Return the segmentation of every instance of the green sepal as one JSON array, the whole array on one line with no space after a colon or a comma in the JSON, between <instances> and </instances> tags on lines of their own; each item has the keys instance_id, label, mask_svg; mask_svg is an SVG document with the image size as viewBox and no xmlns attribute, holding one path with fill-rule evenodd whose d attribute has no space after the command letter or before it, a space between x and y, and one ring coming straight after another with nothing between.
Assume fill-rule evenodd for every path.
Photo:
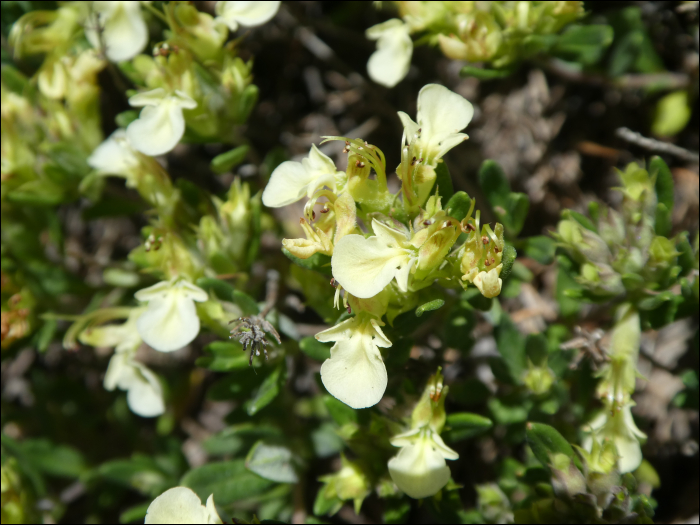
<instances>
[{"instance_id":1,"label":"green sepal","mask_svg":"<svg viewBox=\"0 0 700 525\"><path fill-rule=\"evenodd\" d=\"M332 276L331 267L331 257L325 254L317 253L306 259L301 259L295 256L285 248L283 246L282 251L286 257L287 257L295 264L303 268L316 271L325 275Z\"/></svg>"}]
</instances>

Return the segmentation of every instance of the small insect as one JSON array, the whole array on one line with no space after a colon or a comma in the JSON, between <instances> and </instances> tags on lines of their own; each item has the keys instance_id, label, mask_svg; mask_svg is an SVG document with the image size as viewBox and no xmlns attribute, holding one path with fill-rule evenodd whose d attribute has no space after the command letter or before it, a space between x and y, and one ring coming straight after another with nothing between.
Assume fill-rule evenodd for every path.
<instances>
[{"instance_id":1,"label":"small insect","mask_svg":"<svg viewBox=\"0 0 700 525\"><path fill-rule=\"evenodd\" d=\"M266 347L270 343L266 338L266 332L274 337L279 345L281 343L281 339L278 333L270 322L259 316L252 316L250 317L244 317L231 321L231 323L237 322L238 323L231 331L230 339L236 338L242 343L244 352L250 349L250 357L249 366L252 366L253 356L260 356L260 350L264 353L265 360L269 359Z\"/></svg>"},{"instance_id":2,"label":"small insect","mask_svg":"<svg viewBox=\"0 0 700 525\"><path fill-rule=\"evenodd\" d=\"M589 357L594 370L598 368L602 363L609 361L609 358L605 349L606 343L604 330L598 329L589 331L577 325L575 328L576 337L560 345L561 350L575 349L580 350L569 365L569 369L576 369L584 357Z\"/></svg>"}]
</instances>

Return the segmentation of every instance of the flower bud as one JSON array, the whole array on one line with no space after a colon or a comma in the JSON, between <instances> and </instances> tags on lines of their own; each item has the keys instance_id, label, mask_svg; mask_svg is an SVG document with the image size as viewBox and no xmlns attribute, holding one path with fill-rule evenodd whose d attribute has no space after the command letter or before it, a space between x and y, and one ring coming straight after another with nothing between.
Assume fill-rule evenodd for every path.
<instances>
[{"instance_id":1,"label":"flower bud","mask_svg":"<svg viewBox=\"0 0 700 525\"><path fill-rule=\"evenodd\" d=\"M562 453L552 454L550 466L552 474L552 484L555 494L560 497L570 498L577 494L586 492L586 481L583 475L568 456Z\"/></svg>"},{"instance_id":2,"label":"flower bud","mask_svg":"<svg viewBox=\"0 0 700 525\"><path fill-rule=\"evenodd\" d=\"M473 280L474 285L477 287L484 297L489 298L497 297L500 293L502 285L502 279L499 278L502 267L500 263L497 267L492 269L487 272L483 271L478 273Z\"/></svg>"}]
</instances>

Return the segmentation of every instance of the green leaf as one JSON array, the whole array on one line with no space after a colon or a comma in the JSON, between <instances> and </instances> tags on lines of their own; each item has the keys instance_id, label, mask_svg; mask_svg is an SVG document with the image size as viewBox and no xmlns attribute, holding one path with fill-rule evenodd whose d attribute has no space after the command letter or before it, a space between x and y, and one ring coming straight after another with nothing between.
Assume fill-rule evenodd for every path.
<instances>
[{"instance_id":1,"label":"green leaf","mask_svg":"<svg viewBox=\"0 0 700 525\"><path fill-rule=\"evenodd\" d=\"M279 394L280 382L280 377L282 374L282 365L278 365L273 371L263 382L252 398L246 403L246 410L249 416L253 416L270 403Z\"/></svg>"},{"instance_id":2,"label":"green leaf","mask_svg":"<svg viewBox=\"0 0 700 525\"><path fill-rule=\"evenodd\" d=\"M532 405L531 401L524 403L520 400L492 398L487 401L488 407L497 423L504 425L514 425L521 424L527 420L530 409Z\"/></svg>"},{"instance_id":3,"label":"green leaf","mask_svg":"<svg viewBox=\"0 0 700 525\"><path fill-rule=\"evenodd\" d=\"M267 444L262 441L258 441L250 451L246 459L246 468L260 476L266 479L282 483L294 483L298 482L298 477L294 469L292 452L287 448L283 446Z\"/></svg>"},{"instance_id":4,"label":"green leaf","mask_svg":"<svg viewBox=\"0 0 700 525\"><path fill-rule=\"evenodd\" d=\"M527 195L523 193L512 193L508 195L507 206L508 216L504 218L503 223L506 228L509 229L511 234L515 237L522 229L529 210L530 201Z\"/></svg>"},{"instance_id":5,"label":"green leaf","mask_svg":"<svg viewBox=\"0 0 700 525\"><path fill-rule=\"evenodd\" d=\"M137 119L139 115L139 110L135 110L127 110L116 115L115 120L116 125L120 128L125 128L131 123Z\"/></svg>"},{"instance_id":6,"label":"green leaf","mask_svg":"<svg viewBox=\"0 0 700 525\"><path fill-rule=\"evenodd\" d=\"M262 193L259 191L250 201L251 208L250 237L246 261L247 265L250 266L257 260L260 247L262 227L261 225L262 217Z\"/></svg>"},{"instance_id":7,"label":"green leaf","mask_svg":"<svg viewBox=\"0 0 700 525\"><path fill-rule=\"evenodd\" d=\"M688 92L684 91L675 91L665 96L659 100L656 107L654 119L651 126L651 130L654 135L665 137L671 137L676 135L682 131L689 122L692 112L689 102Z\"/></svg>"},{"instance_id":8,"label":"green leaf","mask_svg":"<svg viewBox=\"0 0 700 525\"><path fill-rule=\"evenodd\" d=\"M502 169L498 163L492 160L485 160L480 167L478 175L480 185L487 199L493 208L501 207L505 213L506 200L510 192L510 185Z\"/></svg>"},{"instance_id":9,"label":"green leaf","mask_svg":"<svg viewBox=\"0 0 700 525\"><path fill-rule=\"evenodd\" d=\"M520 333L516 326L508 316L504 313L502 316L500 325L496 328L495 335L498 350L510 373L511 382L515 384L521 384L524 371L526 367L525 341L525 336Z\"/></svg>"},{"instance_id":10,"label":"green leaf","mask_svg":"<svg viewBox=\"0 0 700 525\"><path fill-rule=\"evenodd\" d=\"M230 171L234 167L243 162L249 150L249 146L243 145L218 155L212 159L210 166L213 172L220 174Z\"/></svg>"},{"instance_id":11,"label":"green leaf","mask_svg":"<svg viewBox=\"0 0 700 525\"><path fill-rule=\"evenodd\" d=\"M233 295L233 301L236 305L240 307L244 316L257 315L260 311L259 307L257 303L252 297L245 293L239 290L234 290Z\"/></svg>"},{"instance_id":12,"label":"green leaf","mask_svg":"<svg viewBox=\"0 0 700 525\"><path fill-rule=\"evenodd\" d=\"M529 199L524 193L511 193L509 183L500 165L493 160L485 160L479 170L479 182L484 193L499 221L503 224L509 235L515 236L521 231L529 209Z\"/></svg>"},{"instance_id":13,"label":"green leaf","mask_svg":"<svg viewBox=\"0 0 700 525\"><path fill-rule=\"evenodd\" d=\"M330 358L330 346L318 341L311 335L300 340L299 345L300 348L305 354L313 359L320 361L324 361Z\"/></svg>"},{"instance_id":14,"label":"green leaf","mask_svg":"<svg viewBox=\"0 0 700 525\"><path fill-rule=\"evenodd\" d=\"M213 353L213 356L204 356L197 359L195 365L204 368L217 372L227 372L233 370L249 368L249 357L246 352L242 352L242 344L234 342L216 341L211 343L204 348L205 352Z\"/></svg>"},{"instance_id":15,"label":"green leaf","mask_svg":"<svg viewBox=\"0 0 700 525\"><path fill-rule=\"evenodd\" d=\"M435 170L436 174L436 180L430 195L437 193L438 192L443 201L449 201L452 197L454 193L454 190L450 174L445 162L439 162Z\"/></svg>"},{"instance_id":16,"label":"green leaf","mask_svg":"<svg viewBox=\"0 0 700 525\"><path fill-rule=\"evenodd\" d=\"M598 62L607 47L612 43L614 35L612 27L605 25L593 25L571 25L562 33L552 49L552 53L558 56L586 65L591 65Z\"/></svg>"},{"instance_id":17,"label":"green leaf","mask_svg":"<svg viewBox=\"0 0 700 525\"><path fill-rule=\"evenodd\" d=\"M328 276L332 275L330 266L331 258L325 254L317 253L306 259L301 259L290 253L284 246L281 251L295 264L303 268L316 271Z\"/></svg>"},{"instance_id":18,"label":"green leaf","mask_svg":"<svg viewBox=\"0 0 700 525\"><path fill-rule=\"evenodd\" d=\"M358 415L356 411L344 403L329 395L326 395L322 398L324 403L334 421L340 426L350 423L356 424L358 421Z\"/></svg>"},{"instance_id":19,"label":"green leaf","mask_svg":"<svg viewBox=\"0 0 700 525\"><path fill-rule=\"evenodd\" d=\"M441 299L436 299L426 303L416 308L415 313L416 317L421 317L424 313L436 310L442 307L445 303L445 301Z\"/></svg>"},{"instance_id":20,"label":"green leaf","mask_svg":"<svg viewBox=\"0 0 700 525\"><path fill-rule=\"evenodd\" d=\"M543 236L536 236L525 239L525 245L524 252L526 256L531 258L544 265L550 264L553 262L556 248L556 242L549 236L541 235Z\"/></svg>"},{"instance_id":21,"label":"green leaf","mask_svg":"<svg viewBox=\"0 0 700 525\"><path fill-rule=\"evenodd\" d=\"M535 456L540 462L544 466L548 468L550 463L550 455L559 453L564 454L574 461L580 469L580 462L569 442L555 429L548 425L540 423L528 422L526 426L526 438Z\"/></svg>"},{"instance_id":22,"label":"green leaf","mask_svg":"<svg viewBox=\"0 0 700 525\"><path fill-rule=\"evenodd\" d=\"M608 74L612 77L616 77L628 72L631 70L637 58L645 35L640 31L632 31L622 36L615 45L612 50L608 67Z\"/></svg>"},{"instance_id":23,"label":"green leaf","mask_svg":"<svg viewBox=\"0 0 700 525\"><path fill-rule=\"evenodd\" d=\"M541 334L529 334L526 339L526 354L535 366L545 366L548 356L548 342L545 335L540 333Z\"/></svg>"},{"instance_id":24,"label":"green leaf","mask_svg":"<svg viewBox=\"0 0 700 525\"><path fill-rule=\"evenodd\" d=\"M695 264L694 253L689 241L687 232L683 232L676 237L677 241L676 249L679 253L678 259L678 263L681 267L681 275L686 275L694 268Z\"/></svg>"},{"instance_id":25,"label":"green leaf","mask_svg":"<svg viewBox=\"0 0 700 525\"><path fill-rule=\"evenodd\" d=\"M490 80L504 78L510 76L515 70L511 68L503 69L487 69L470 66L464 66L460 71L460 77L474 77L480 80Z\"/></svg>"},{"instance_id":26,"label":"green leaf","mask_svg":"<svg viewBox=\"0 0 700 525\"><path fill-rule=\"evenodd\" d=\"M672 222L671 211L662 203L658 203L656 207L654 229L656 234L660 236L666 237L671 234Z\"/></svg>"},{"instance_id":27,"label":"green leaf","mask_svg":"<svg viewBox=\"0 0 700 525\"><path fill-rule=\"evenodd\" d=\"M491 420L485 417L476 414L465 412L460 413L453 413L448 415L446 421L446 429L442 436L448 441L453 443L459 441L477 436L485 432L491 428L493 424Z\"/></svg>"},{"instance_id":28,"label":"green leaf","mask_svg":"<svg viewBox=\"0 0 700 525\"><path fill-rule=\"evenodd\" d=\"M598 233L597 227L595 225L589 218L582 214L569 209L562 211L562 218L567 219L572 219L585 228L595 233Z\"/></svg>"},{"instance_id":29,"label":"green leaf","mask_svg":"<svg viewBox=\"0 0 700 525\"><path fill-rule=\"evenodd\" d=\"M326 497L325 486L318 490L316 498L314 502L313 513L320 516L328 514L328 515L332 515L338 512L343 505L343 501L337 497Z\"/></svg>"},{"instance_id":30,"label":"green leaf","mask_svg":"<svg viewBox=\"0 0 700 525\"><path fill-rule=\"evenodd\" d=\"M160 468L154 458L145 456L140 454L134 454L133 458L115 460L104 463L97 469L97 473L101 476L109 480L127 487L133 488L144 494L156 497L174 483L175 481Z\"/></svg>"},{"instance_id":31,"label":"green leaf","mask_svg":"<svg viewBox=\"0 0 700 525\"><path fill-rule=\"evenodd\" d=\"M180 484L190 488L204 501L213 493L217 505L226 506L238 501L261 495L272 486L274 482L263 478L245 468L245 459L236 460L207 464L192 470L182 477Z\"/></svg>"},{"instance_id":32,"label":"green leaf","mask_svg":"<svg viewBox=\"0 0 700 525\"><path fill-rule=\"evenodd\" d=\"M468 214L473 201L466 192L458 191L450 198L445 207L445 209L448 215L460 221L462 221Z\"/></svg>"},{"instance_id":33,"label":"green leaf","mask_svg":"<svg viewBox=\"0 0 700 525\"><path fill-rule=\"evenodd\" d=\"M581 302L569 296L569 292L580 292L582 289L581 285L575 280L573 268L574 264L569 258L564 255L559 255L557 258L557 270L556 293L557 302L562 316L567 317L577 314L581 307Z\"/></svg>"},{"instance_id":34,"label":"green leaf","mask_svg":"<svg viewBox=\"0 0 700 525\"><path fill-rule=\"evenodd\" d=\"M505 280L510 274L517 256L517 252L515 248L510 244L506 244L503 251L502 256L502 262L503 266L501 272L501 278Z\"/></svg>"},{"instance_id":35,"label":"green leaf","mask_svg":"<svg viewBox=\"0 0 700 525\"><path fill-rule=\"evenodd\" d=\"M196 285L202 288L209 292L213 291L218 298L227 301L232 302L241 308L243 316L249 316L258 314L260 310L256 301L246 293L236 289L230 284L221 280L213 278L201 278L196 281Z\"/></svg>"},{"instance_id":36,"label":"green leaf","mask_svg":"<svg viewBox=\"0 0 700 525\"><path fill-rule=\"evenodd\" d=\"M20 442L20 447L23 453L39 471L47 475L69 478L77 478L87 470L82 454L77 450L72 447L64 445L56 445L47 439L31 439Z\"/></svg>"},{"instance_id":37,"label":"green leaf","mask_svg":"<svg viewBox=\"0 0 700 525\"><path fill-rule=\"evenodd\" d=\"M32 180L21 185L14 190L8 193L6 197L8 201L21 205L40 206L54 206L63 202L66 196L62 187L47 179L48 180Z\"/></svg>"},{"instance_id":38,"label":"green leaf","mask_svg":"<svg viewBox=\"0 0 700 525\"><path fill-rule=\"evenodd\" d=\"M655 189L657 196L657 202L665 205L669 211L673 209L674 203L674 181L670 170L667 165L661 157L653 156L649 163L649 174L655 181Z\"/></svg>"},{"instance_id":39,"label":"green leaf","mask_svg":"<svg viewBox=\"0 0 700 525\"><path fill-rule=\"evenodd\" d=\"M152 502L153 501L149 501L136 505L130 507L125 510L120 514L119 519L120 523L126 523L139 522L144 521L148 509Z\"/></svg>"},{"instance_id":40,"label":"green leaf","mask_svg":"<svg viewBox=\"0 0 700 525\"><path fill-rule=\"evenodd\" d=\"M229 427L211 436L203 442L203 447L210 456L235 455L242 450L249 449L254 442L263 439L280 440L283 436L282 432L278 427L265 424L248 422Z\"/></svg>"}]
</instances>

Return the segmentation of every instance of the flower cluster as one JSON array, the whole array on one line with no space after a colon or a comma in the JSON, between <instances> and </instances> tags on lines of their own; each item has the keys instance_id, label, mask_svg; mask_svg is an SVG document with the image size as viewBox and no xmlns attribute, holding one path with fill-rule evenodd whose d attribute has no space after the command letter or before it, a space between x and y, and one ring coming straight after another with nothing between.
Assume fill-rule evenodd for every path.
<instances>
[{"instance_id":1,"label":"flower cluster","mask_svg":"<svg viewBox=\"0 0 700 525\"><path fill-rule=\"evenodd\" d=\"M77 46L80 26L93 49L81 50L72 61L54 61L50 51L38 76L39 89L51 104L65 99L66 109L79 102L72 95L92 96L97 103L96 74L109 61L118 62L122 73L139 88L129 93L129 105L142 111L131 110L116 117L120 128L100 144L100 132L92 134L83 163L89 169L78 190L98 199L106 176L119 176L155 209L149 226L144 229L145 242L130 253L131 264L161 281L136 291L133 296L141 305L131 308L104 308L81 316L65 336L65 347L74 347L76 339L87 345L116 348L104 378L104 388L126 390L128 405L134 413L147 418L164 414L165 406L160 379L135 357L142 342L160 352L173 352L190 344L200 331L201 322L224 334L227 321L243 314L243 309L194 284L201 278L234 274L248 264L253 207L259 209L260 196L252 197L249 186L235 179L225 201L212 196L203 214L189 209L180 189L172 183L166 167L153 157L167 153L189 136L200 142L240 142L234 124L244 123L257 98L257 88L251 84L251 65L236 56L235 47L226 44L229 30L260 25L273 18L280 2L217 2L215 17L182 3L164 3L161 11L146 2L94 2L81 5L69 4L43 18L35 11L14 27L13 43L18 53L46 52L54 42L66 47ZM149 43L148 20L153 15L170 27L151 55L141 54ZM16 113L17 126L23 125L21 115L29 110L3 86L3 100L9 99L8 113ZM36 38L28 39L26 29L40 20L48 26ZM125 280L116 283L118 287L130 287L142 281L138 275L127 272ZM233 149L241 161L248 147ZM122 325L104 324L119 319L127 319Z\"/></svg>"},{"instance_id":2,"label":"flower cluster","mask_svg":"<svg viewBox=\"0 0 700 525\"><path fill-rule=\"evenodd\" d=\"M440 370L430 378L419 402L414 409L411 420L411 429L395 436L391 439L391 445L401 448L400 452L388 462L388 469L392 479L403 492L416 499L433 496L445 486L450 479L450 470L446 465L445 460L455 460L459 458L459 454L447 446L439 435L445 424L444 402L449 388L443 384L443 378Z\"/></svg>"},{"instance_id":3,"label":"flower cluster","mask_svg":"<svg viewBox=\"0 0 700 525\"><path fill-rule=\"evenodd\" d=\"M642 326L660 327L686 314L688 301L694 301L691 279L697 284L693 251L684 232L670 239L670 211L673 206L673 184L669 170L661 158L652 158L647 169L633 162L620 172L622 202L620 211L594 202L588 207L593 220L580 214L567 210L559 224L555 236L569 257L561 259L561 272L573 285L566 295L592 302L618 300L616 320L609 337L609 344L604 345L603 363L598 372L599 377L598 394L605 408L589 425L590 434L583 445L590 451L608 440L614 444L617 455L617 468L623 473L635 470L643 460L640 445L646 437L635 425L631 411L634 404L631 397L634 392ZM670 289L680 281L680 289L675 292Z\"/></svg>"},{"instance_id":4,"label":"flower cluster","mask_svg":"<svg viewBox=\"0 0 700 525\"><path fill-rule=\"evenodd\" d=\"M447 57L472 62L489 62L494 68L502 68L523 57L546 48L546 37L558 33L564 26L583 16L583 3L579 1L542 2L538 1L514 2L426 2L396 1L400 18L395 18L370 28L366 31L367 38L377 41L377 50L369 59L367 67L370 78L381 85L392 87L399 83L407 74L410 66L413 49L412 34L422 34L421 41L439 47Z\"/></svg>"},{"instance_id":5,"label":"flower cluster","mask_svg":"<svg viewBox=\"0 0 700 525\"><path fill-rule=\"evenodd\" d=\"M469 137L462 132L473 116L473 106L462 97L440 85L430 84L419 92L417 123L402 111L398 114L404 127L400 165L395 169L402 186L395 195L389 191L384 152L360 139L327 136L325 140L344 140L348 160L346 172L337 170L333 161L314 146L302 162L286 161L276 168L262 196L265 206L281 207L308 196L301 223L306 239L284 239L283 244L290 256L306 260L317 254L329 256L336 290L336 306L342 289L344 305L356 315L315 336L321 342L335 342L330 357L322 366L321 377L329 392L353 408L373 407L383 397L388 378L380 349L393 346L381 329L385 314L390 323L400 313L414 307L416 292L431 285L437 279L449 286L476 286L485 297L496 297L500 292L504 241L502 225L480 227L480 211L474 215L474 201L463 194L465 206L456 206L453 199L443 208L438 172L447 173L442 156ZM454 247L461 235L464 243ZM360 220L368 230L362 231Z\"/></svg>"}]
</instances>

